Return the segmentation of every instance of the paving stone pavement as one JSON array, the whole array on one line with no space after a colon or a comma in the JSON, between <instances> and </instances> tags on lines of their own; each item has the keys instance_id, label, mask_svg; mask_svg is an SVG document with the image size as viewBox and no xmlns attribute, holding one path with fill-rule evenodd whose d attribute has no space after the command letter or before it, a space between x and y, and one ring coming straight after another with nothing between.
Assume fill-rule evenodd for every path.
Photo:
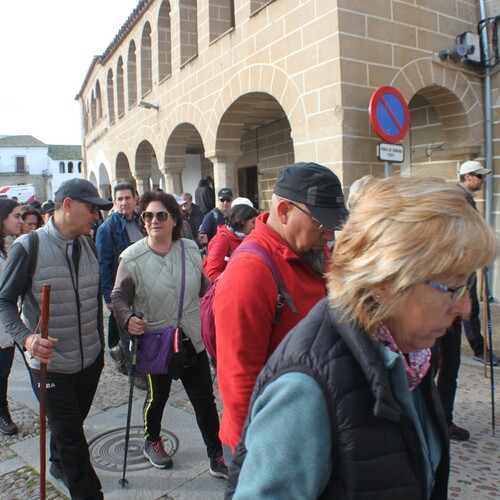
<instances>
[{"instance_id":1,"label":"paving stone pavement","mask_svg":"<svg viewBox=\"0 0 500 500\"><path fill-rule=\"evenodd\" d=\"M122 475L123 439L120 434L125 426L129 388L127 378L116 371L110 357L106 354L106 364L86 427L87 438L100 456L92 458L98 474L101 479L106 499L128 499L201 500L222 499L226 482L211 477L208 473L208 462L194 416L193 410L180 383L174 382L163 420L165 441L175 450L173 469L167 471L154 469L142 457L141 409L145 393L135 389L132 416L133 429L126 477L130 484L124 489L117 483ZM492 432L490 378L485 378L482 365L474 360L465 336L462 343L462 360L454 419L456 424L469 430L472 436L468 442L451 444L451 471L449 491L449 499L477 500L500 497L500 422L494 436ZM24 364L17 353L10 381L9 398L12 416L21 431L15 436L0 435L0 498L7 500L33 500L39 498L39 443L38 406L31 389ZM47 475L47 499L68 499L68 493L62 483ZM494 304L492 308L493 342L495 351L500 355L500 305ZM222 404L216 390L218 410L222 411ZM500 405L500 394L496 394L497 409ZM500 378L500 368L496 368L494 376ZM496 418L500 421L500 409Z\"/></svg>"}]
</instances>

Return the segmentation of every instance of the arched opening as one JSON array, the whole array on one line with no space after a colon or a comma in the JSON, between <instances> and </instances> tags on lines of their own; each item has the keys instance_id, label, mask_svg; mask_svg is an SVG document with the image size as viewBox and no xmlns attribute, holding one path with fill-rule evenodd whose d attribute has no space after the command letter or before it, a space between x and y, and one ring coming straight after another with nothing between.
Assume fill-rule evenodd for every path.
<instances>
[{"instance_id":1,"label":"arched opening","mask_svg":"<svg viewBox=\"0 0 500 500\"><path fill-rule=\"evenodd\" d=\"M109 124L113 124L115 120L115 115L114 92L114 85L113 72L110 68L107 75L107 83L106 88L107 92L108 110Z\"/></svg>"},{"instance_id":2,"label":"arched opening","mask_svg":"<svg viewBox=\"0 0 500 500\"><path fill-rule=\"evenodd\" d=\"M158 23L158 60L159 82L160 82L171 75L171 34L170 3L168 0L164 0L159 10Z\"/></svg>"},{"instance_id":3,"label":"arched opening","mask_svg":"<svg viewBox=\"0 0 500 500\"><path fill-rule=\"evenodd\" d=\"M141 96L144 96L152 90L152 51L151 28L150 24L146 23L143 30L141 40Z\"/></svg>"},{"instance_id":4,"label":"arched opening","mask_svg":"<svg viewBox=\"0 0 500 500\"><path fill-rule=\"evenodd\" d=\"M230 105L222 117L217 131L216 150L216 156L221 159L228 158L238 158L233 162L236 169L237 189L239 195L250 198L256 207L268 209L275 180L282 169L286 166L294 163L295 158L293 141L291 135L291 126L285 112L279 102L271 95L261 92L251 92L240 97ZM266 179L265 183L260 181Z\"/></svg>"},{"instance_id":5,"label":"arched opening","mask_svg":"<svg viewBox=\"0 0 500 500\"><path fill-rule=\"evenodd\" d=\"M117 92L117 113L119 118L124 115L124 101L125 97L124 88L124 74L123 61L122 57L119 57L117 65L117 80L116 84Z\"/></svg>"},{"instance_id":6,"label":"arched opening","mask_svg":"<svg viewBox=\"0 0 500 500\"><path fill-rule=\"evenodd\" d=\"M205 157L205 150L201 136L195 126L189 123L182 123L174 129L167 143L164 161L164 170L167 180L170 179L174 188L179 195L183 190L193 194L201 177L208 175L213 176L213 165L211 161Z\"/></svg>"},{"instance_id":7,"label":"arched opening","mask_svg":"<svg viewBox=\"0 0 500 500\"><path fill-rule=\"evenodd\" d=\"M127 74L128 96L128 107L129 109L135 105L137 101L137 76L136 53L136 49L135 42L131 40L129 47L127 62Z\"/></svg>"},{"instance_id":8,"label":"arched opening","mask_svg":"<svg viewBox=\"0 0 500 500\"><path fill-rule=\"evenodd\" d=\"M96 94L96 116L98 122L102 117L102 100L100 84L99 79L98 81L97 79L95 88Z\"/></svg>"},{"instance_id":9,"label":"arched opening","mask_svg":"<svg viewBox=\"0 0 500 500\"><path fill-rule=\"evenodd\" d=\"M197 0L180 0L179 5L181 45L181 66L185 64L190 60L197 55L198 49L197 17Z\"/></svg>"}]
</instances>

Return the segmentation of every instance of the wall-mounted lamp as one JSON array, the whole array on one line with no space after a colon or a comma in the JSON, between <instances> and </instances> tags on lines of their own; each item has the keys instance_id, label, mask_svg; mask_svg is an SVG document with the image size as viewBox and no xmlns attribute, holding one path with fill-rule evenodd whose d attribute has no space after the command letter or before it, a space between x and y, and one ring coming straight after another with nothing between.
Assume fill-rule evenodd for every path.
<instances>
[{"instance_id":1,"label":"wall-mounted lamp","mask_svg":"<svg viewBox=\"0 0 500 500\"><path fill-rule=\"evenodd\" d=\"M159 111L160 107L159 105L150 103L145 101L142 101L142 100L138 102L138 106L141 107L148 109L154 109L157 111Z\"/></svg>"}]
</instances>

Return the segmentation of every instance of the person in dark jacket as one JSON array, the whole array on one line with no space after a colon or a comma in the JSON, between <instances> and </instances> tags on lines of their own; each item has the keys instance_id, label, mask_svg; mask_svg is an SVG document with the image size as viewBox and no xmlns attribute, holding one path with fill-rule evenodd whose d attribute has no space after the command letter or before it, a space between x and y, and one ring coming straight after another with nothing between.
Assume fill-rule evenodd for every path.
<instances>
[{"instance_id":1,"label":"person in dark jacket","mask_svg":"<svg viewBox=\"0 0 500 500\"><path fill-rule=\"evenodd\" d=\"M201 209L204 215L211 211L215 206L215 194L213 186L213 181L211 176L206 176L201 178L195 191L195 202Z\"/></svg>"},{"instance_id":2,"label":"person in dark jacket","mask_svg":"<svg viewBox=\"0 0 500 500\"><path fill-rule=\"evenodd\" d=\"M136 190L132 184L124 182L115 185L113 189L114 205L114 211L99 227L96 234L96 245L98 249L100 270L104 300L110 313L108 323L108 346L112 357L116 362L118 370L125 374L128 372L126 354L128 350L128 335L122 333L123 341L120 345L120 333L113 310L111 299L111 294L116 276L119 255L129 246L144 237L143 228L139 215L135 214L136 200ZM143 389L146 383L142 383Z\"/></svg>"},{"instance_id":3,"label":"person in dark jacket","mask_svg":"<svg viewBox=\"0 0 500 500\"><path fill-rule=\"evenodd\" d=\"M197 204L193 203L193 199L191 193L185 192L181 194L182 201L183 199L186 203L181 206L181 212L184 219L189 223L193 235L196 241L198 237L198 232L201 224L203 220L204 214L200 207Z\"/></svg>"},{"instance_id":4,"label":"person in dark jacket","mask_svg":"<svg viewBox=\"0 0 500 500\"><path fill-rule=\"evenodd\" d=\"M448 429L430 368L431 348L458 316L470 314L467 279L477 267L491 263L499 253L498 241L493 230L465 200L460 188L437 179L416 179L389 178L371 183L353 209L336 242L328 279L329 294L284 339L267 362L256 383L245 428L230 469L226 498L243 499L271 498L276 499L302 498L440 500L446 499L449 470L449 442Z\"/></svg>"}]
</instances>

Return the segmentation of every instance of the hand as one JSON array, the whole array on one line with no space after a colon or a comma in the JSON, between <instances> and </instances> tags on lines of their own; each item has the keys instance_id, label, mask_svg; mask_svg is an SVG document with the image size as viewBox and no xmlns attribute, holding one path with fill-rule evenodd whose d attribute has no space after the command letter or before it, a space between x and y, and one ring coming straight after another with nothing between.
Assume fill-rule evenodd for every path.
<instances>
[{"instance_id":1,"label":"hand","mask_svg":"<svg viewBox=\"0 0 500 500\"><path fill-rule=\"evenodd\" d=\"M107 303L106 305L108 310L111 311L113 311L113 307L112 303Z\"/></svg>"},{"instance_id":2,"label":"hand","mask_svg":"<svg viewBox=\"0 0 500 500\"><path fill-rule=\"evenodd\" d=\"M208 236L205 234L199 234L199 237L198 237L200 244L206 245L207 243L208 245Z\"/></svg>"},{"instance_id":3,"label":"hand","mask_svg":"<svg viewBox=\"0 0 500 500\"><path fill-rule=\"evenodd\" d=\"M51 337L44 339L39 335L31 334L26 340L24 346L30 354L32 358L37 360L41 363L46 364L50 364L50 358L52 358L54 354L53 351L53 345L57 343L59 340Z\"/></svg>"},{"instance_id":4,"label":"hand","mask_svg":"<svg viewBox=\"0 0 500 500\"><path fill-rule=\"evenodd\" d=\"M142 335L144 332L147 322L145 319L139 318L136 316L132 316L129 321L127 326L128 332L129 334L134 335Z\"/></svg>"}]
</instances>

